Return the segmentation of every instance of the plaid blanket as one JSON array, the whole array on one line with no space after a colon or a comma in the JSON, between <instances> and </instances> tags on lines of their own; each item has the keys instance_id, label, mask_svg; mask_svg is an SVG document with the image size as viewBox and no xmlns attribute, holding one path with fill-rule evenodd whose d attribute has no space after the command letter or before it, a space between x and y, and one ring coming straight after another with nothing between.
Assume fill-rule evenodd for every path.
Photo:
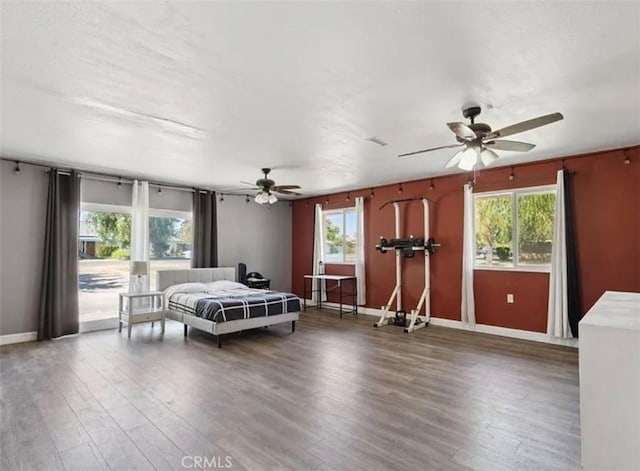
<instances>
[{"instance_id":1,"label":"plaid blanket","mask_svg":"<svg viewBox=\"0 0 640 471\"><path fill-rule=\"evenodd\" d=\"M242 289L224 290L212 292L188 293L175 293L169 297L168 306L170 310L200 317L215 322L219 322L268 316L291 312L298 312L300 308L300 300L295 294L246 288Z\"/></svg>"}]
</instances>

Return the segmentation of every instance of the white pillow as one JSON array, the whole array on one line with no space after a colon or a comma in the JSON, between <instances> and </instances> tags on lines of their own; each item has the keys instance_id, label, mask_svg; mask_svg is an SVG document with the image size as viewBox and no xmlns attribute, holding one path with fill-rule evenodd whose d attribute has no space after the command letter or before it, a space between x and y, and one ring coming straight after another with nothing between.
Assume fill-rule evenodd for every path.
<instances>
[{"instance_id":1,"label":"white pillow","mask_svg":"<svg viewBox=\"0 0 640 471\"><path fill-rule=\"evenodd\" d=\"M176 293L188 293L203 292L207 291L207 287L204 283L194 282L189 283L184 283L171 286L165 289L164 293L168 297Z\"/></svg>"},{"instance_id":2,"label":"white pillow","mask_svg":"<svg viewBox=\"0 0 640 471\"><path fill-rule=\"evenodd\" d=\"M230 290L237 289L247 289L247 286L241 283L236 282L228 280L219 280L207 283L206 284L207 290L210 291Z\"/></svg>"}]
</instances>

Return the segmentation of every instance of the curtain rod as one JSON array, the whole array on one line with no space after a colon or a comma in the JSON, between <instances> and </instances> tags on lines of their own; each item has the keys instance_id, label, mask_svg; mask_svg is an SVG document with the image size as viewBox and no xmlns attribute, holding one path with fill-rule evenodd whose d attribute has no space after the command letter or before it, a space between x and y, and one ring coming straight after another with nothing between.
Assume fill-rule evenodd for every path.
<instances>
[{"instance_id":1,"label":"curtain rod","mask_svg":"<svg viewBox=\"0 0 640 471\"><path fill-rule=\"evenodd\" d=\"M162 188L193 192L196 190L196 186L191 186L178 184L166 183L148 180L143 177L139 178L133 177L124 177L119 175L76 168L68 167L61 167L51 164L45 164L31 161L4 157L0 157L0 161L13 162L17 164L25 164L44 168L46 173L51 169L56 169L62 173L67 175L74 171L80 174L82 177L93 180L117 183L123 183L132 184L135 179L147 181L151 186L162 187ZM200 190L216 191L215 189L209 188L197 188Z\"/></svg>"},{"instance_id":2,"label":"curtain rod","mask_svg":"<svg viewBox=\"0 0 640 471\"><path fill-rule=\"evenodd\" d=\"M499 184L522 182L537 181L543 178L552 177L557 176L557 171L555 172L546 172L532 175L522 176L518 176L512 173L515 178L504 181L504 179L481 182L476 182L470 179L469 181L474 189L478 187L489 186L493 186ZM563 169L568 172L568 174L572 176L578 172L565 168Z\"/></svg>"}]
</instances>

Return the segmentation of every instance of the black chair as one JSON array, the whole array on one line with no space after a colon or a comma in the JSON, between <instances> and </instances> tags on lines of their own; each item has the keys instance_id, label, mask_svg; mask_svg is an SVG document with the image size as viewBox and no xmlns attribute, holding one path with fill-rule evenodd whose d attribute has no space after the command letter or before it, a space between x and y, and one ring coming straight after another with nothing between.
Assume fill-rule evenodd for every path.
<instances>
[{"instance_id":1,"label":"black chair","mask_svg":"<svg viewBox=\"0 0 640 471\"><path fill-rule=\"evenodd\" d=\"M247 273L246 264L242 262L238 264L238 279L240 283L244 284L250 288L261 289L270 289L270 279L265 278L263 275L257 272L253 272Z\"/></svg>"},{"instance_id":2,"label":"black chair","mask_svg":"<svg viewBox=\"0 0 640 471\"><path fill-rule=\"evenodd\" d=\"M238 264L238 281L243 284L247 285L247 269L246 264L242 262Z\"/></svg>"}]
</instances>

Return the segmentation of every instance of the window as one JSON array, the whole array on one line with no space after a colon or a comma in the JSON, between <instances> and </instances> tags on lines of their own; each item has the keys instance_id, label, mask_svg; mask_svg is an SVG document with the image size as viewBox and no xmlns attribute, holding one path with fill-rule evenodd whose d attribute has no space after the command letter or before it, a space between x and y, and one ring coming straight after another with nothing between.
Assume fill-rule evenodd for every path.
<instances>
[{"instance_id":1,"label":"window","mask_svg":"<svg viewBox=\"0 0 640 471\"><path fill-rule=\"evenodd\" d=\"M476 249L475 268L490 268L532 270L548 271L551 260L551 254L555 208L555 186L528 188L503 192L481 193L474 195L475 207L475 231Z\"/></svg>"},{"instance_id":2,"label":"window","mask_svg":"<svg viewBox=\"0 0 640 471\"><path fill-rule=\"evenodd\" d=\"M118 293L128 291L129 285L131 230L131 210L129 206L83 203L81 209L79 236L79 302L81 322L117 317L118 313ZM156 289L156 271L161 270L190 268L192 243L192 216L190 212L168 210L150 209L149 225L150 283L150 290Z\"/></svg>"},{"instance_id":3,"label":"window","mask_svg":"<svg viewBox=\"0 0 640 471\"><path fill-rule=\"evenodd\" d=\"M187 269L191 267L192 234L192 218L191 213L187 212L151 209L149 220L150 260L150 290L156 290L156 274L158 270L181 269Z\"/></svg>"},{"instance_id":4,"label":"window","mask_svg":"<svg viewBox=\"0 0 640 471\"><path fill-rule=\"evenodd\" d=\"M324 263L355 263L356 249L356 215L355 208L349 208L338 210L326 211L323 216L324 220Z\"/></svg>"}]
</instances>

